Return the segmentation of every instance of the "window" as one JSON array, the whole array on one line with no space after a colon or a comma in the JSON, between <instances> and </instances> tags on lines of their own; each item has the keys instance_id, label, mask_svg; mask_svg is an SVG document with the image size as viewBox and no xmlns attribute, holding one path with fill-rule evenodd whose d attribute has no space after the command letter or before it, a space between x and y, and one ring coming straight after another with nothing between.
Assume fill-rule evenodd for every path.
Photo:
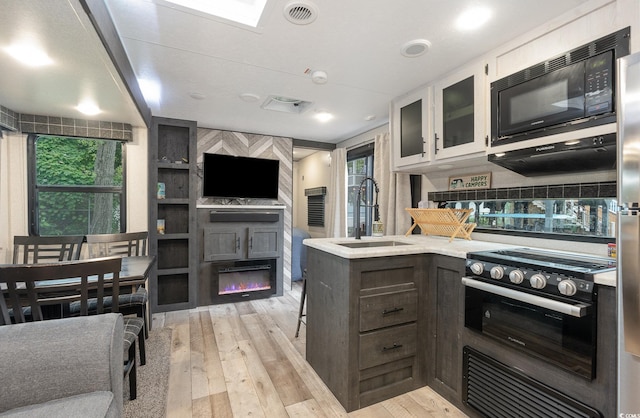
<instances>
[{"instance_id":1,"label":"window","mask_svg":"<svg viewBox=\"0 0 640 418\"><path fill-rule=\"evenodd\" d=\"M347 152L347 173L348 177L347 188L348 193L347 200L347 236L355 236L355 203L361 183L363 188L360 193L360 211L361 235L371 235L372 231L372 225L374 213L373 208L375 195L373 182L369 181L362 183L367 177L373 178L374 143L371 143Z\"/></svg>"},{"instance_id":2,"label":"window","mask_svg":"<svg viewBox=\"0 0 640 418\"><path fill-rule=\"evenodd\" d=\"M317 188L305 189L305 194L307 197L307 226L324 227L325 198L326 192L326 187L315 187Z\"/></svg>"},{"instance_id":3,"label":"window","mask_svg":"<svg viewBox=\"0 0 640 418\"><path fill-rule=\"evenodd\" d=\"M125 185L124 143L120 141L31 134L28 138L29 172L29 218L31 234L44 236L55 235L77 235L124 232L126 228L125 209Z\"/></svg>"}]
</instances>

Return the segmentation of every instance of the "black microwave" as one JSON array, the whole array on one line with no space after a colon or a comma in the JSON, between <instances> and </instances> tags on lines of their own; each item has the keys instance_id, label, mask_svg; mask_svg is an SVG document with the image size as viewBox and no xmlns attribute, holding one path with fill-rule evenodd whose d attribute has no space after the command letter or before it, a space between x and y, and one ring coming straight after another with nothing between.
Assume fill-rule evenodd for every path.
<instances>
[{"instance_id":1,"label":"black microwave","mask_svg":"<svg viewBox=\"0 0 640 418\"><path fill-rule=\"evenodd\" d=\"M616 32L554 58L530 67L491 83L491 124L492 146L615 122L615 59L629 54L630 27Z\"/></svg>"}]
</instances>

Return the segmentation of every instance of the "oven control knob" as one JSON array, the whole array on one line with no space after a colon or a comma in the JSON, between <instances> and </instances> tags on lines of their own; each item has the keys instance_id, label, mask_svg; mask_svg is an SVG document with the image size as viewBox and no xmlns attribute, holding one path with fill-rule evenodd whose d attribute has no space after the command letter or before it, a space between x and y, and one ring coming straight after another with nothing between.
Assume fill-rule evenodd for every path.
<instances>
[{"instance_id":1,"label":"oven control knob","mask_svg":"<svg viewBox=\"0 0 640 418\"><path fill-rule=\"evenodd\" d=\"M558 289L561 294L568 296L572 296L576 294L577 290L576 284L571 280L570 279L566 279L558 283Z\"/></svg>"},{"instance_id":2,"label":"oven control knob","mask_svg":"<svg viewBox=\"0 0 640 418\"><path fill-rule=\"evenodd\" d=\"M471 272L476 275L480 275L483 273L484 269L484 268L483 264L479 262L474 262L470 267Z\"/></svg>"},{"instance_id":3,"label":"oven control knob","mask_svg":"<svg viewBox=\"0 0 640 418\"><path fill-rule=\"evenodd\" d=\"M532 287L536 289L542 289L547 286L546 285L546 279L544 275L540 274L535 274L531 276L530 281L531 287Z\"/></svg>"},{"instance_id":4,"label":"oven control knob","mask_svg":"<svg viewBox=\"0 0 640 418\"><path fill-rule=\"evenodd\" d=\"M522 271L518 270L512 270L509 274L509 278L512 283L517 284L521 284L524 280L524 274Z\"/></svg>"},{"instance_id":5,"label":"oven control knob","mask_svg":"<svg viewBox=\"0 0 640 418\"><path fill-rule=\"evenodd\" d=\"M503 267L499 266L495 266L491 268L490 273L491 278L498 280L502 279L502 278L504 275L504 271Z\"/></svg>"}]
</instances>

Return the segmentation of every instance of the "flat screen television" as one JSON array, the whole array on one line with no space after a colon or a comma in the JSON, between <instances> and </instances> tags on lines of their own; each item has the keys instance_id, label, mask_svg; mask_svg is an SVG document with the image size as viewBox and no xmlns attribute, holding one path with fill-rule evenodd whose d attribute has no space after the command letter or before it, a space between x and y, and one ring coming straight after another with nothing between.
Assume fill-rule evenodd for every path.
<instances>
[{"instance_id":1,"label":"flat screen television","mask_svg":"<svg viewBox=\"0 0 640 418\"><path fill-rule=\"evenodd\" d=\"M279 160L249 157L232 156L219 154L203 153L203 197L224 198L268 199L277 200L278 196L279 172Z\"/></svg>"}]
</instances>

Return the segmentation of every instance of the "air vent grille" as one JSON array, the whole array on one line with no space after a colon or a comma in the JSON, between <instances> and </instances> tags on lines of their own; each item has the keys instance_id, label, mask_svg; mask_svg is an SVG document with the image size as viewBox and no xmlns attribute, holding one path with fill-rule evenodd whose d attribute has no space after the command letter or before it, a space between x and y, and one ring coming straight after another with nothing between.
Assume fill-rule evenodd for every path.
<instances>
[{"instance_id":1,"label":"air vent grille","mask_svg":"<svg viewBox=\"0 0 640 418\"><path fill-rule=\"evenodd\" d=\"M289 3L285 6L284 13L286 19L295 24L301 25L305 25L311 23L316 20L318 12L317 11L317 7L312 3L308 1L294 1Z\"/></svg>"},{"instance_id":2,"label":"air vent grille","mask_svg":"<svg viewBox=\"0 0 640 418\"><path fill-rule=\"evenodd\" d=\"M541 64L535 65L529 68L526 76L530 79L530 78L534 78L545 73L545 65L546 64L542 63Z\"/></svg>"},{"instance_id":3,"label":"air vent grille","mask_svg":"<svg viewBox=\"0 0 640 418\"><path fill-rule=\"evenodd\" d=\"M592 48L592 45L588 45L581 48L575 50L570 53L570 62L573 63L586 59L596 54L595 52L595 48Z\"/></svg>"},{"instance_id":4,"label":"air vent grille","mask_svg":"<svg viewBox=\"0 0 640 418\"><path fill-rule=\"evenodd\" d=\"M551 72L564 67L567 66L567 59L566 55L564 55L548 61L548 65L547 72Z\"/></svg>"},{"instance_id":5,"label":"air vent grille","mask_svg":"<svg viewBox=\"0 0 640 418\"><path fill-rule=\"evenodd\" d=\"M533 379L469 347L463 347L464 366L463 402L486 416L495 418L530 417L596 418L601 418L601 414L596 410L573 399L540 382Z\"/></svg>"}]
</instances>

